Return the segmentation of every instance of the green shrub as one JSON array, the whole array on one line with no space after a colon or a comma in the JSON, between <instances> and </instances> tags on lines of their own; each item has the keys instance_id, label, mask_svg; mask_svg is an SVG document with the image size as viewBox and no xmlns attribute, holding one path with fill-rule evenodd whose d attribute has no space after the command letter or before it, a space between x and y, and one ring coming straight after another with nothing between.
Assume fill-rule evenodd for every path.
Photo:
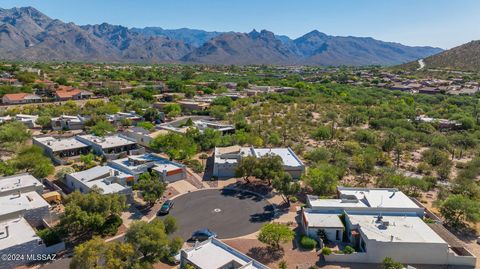
<instances>
[{"instance_id":1,"label":"green shrub","mask_svg":"<svg viewBox=\"0 0 480 269\"><path fill-rule=\"evenodd\" d=\"M197 160L188 160L186 163L188 167L189 167L196 173L200 173L204 171L204 170L203 166L201 162Z\"/></svg>"},{"instance_id":2,"label":"green shrub","mask_svg":"<svg viewBox=\"0 0 480 269\"><path fill-rule=\"evenodd\" d=\"M343 251L343 253L347 254L351 254L355 252L355 249L354 248L350 246L346 246Z\"/></svg>"},{"instance_id":3,"label":"green shrub","mask_svg":"<svg viewBox=\"0 0 480 269\"><path fill-rule=\"evenodd\" d=\"M64 235L64 234L60 229L54 228L47 228L37 232L37 234L43 241L47 247L61 242Z\"/></svg>"},{"instance_id":4,"label":"green shrub","mask_svg":"<svg viewBox=\"0 0 480 269\"><path fill-rule=\"evenodd\" d=\"M291 203L295 203L298 202L298 198L294 196L292 196L291 198L290 196L290 201Z\"/></svg>"},{"instance_id":5,"label":"green shrub","mask_svg":"<svg viewBox=\"0 0 480 269\"><path fill-rule=\"evenodd\" d=\"M302 247L302 248L306 249L311 250L315 248L317 244L316 240L305 235L301 237L300 244Z\"/></svg>"},{"instance_id":6,"label":"green shrub","mask_svg":"<svg viewBox=\"0 0 480 269\"><path fill-rule=\"evenodd\" d=\"M109 235L111 236L116 234L118 230L118 229L123 222L123 221L120 216L116 215L112 215L108 217L103 225L99 230L98 233L103 236L107 236Z\"/></svg>"},{"instance_id":7,"label":"green shrub","mask_svg":"<svg viewBox=\"0 0 480 269\"><path fill-rule=\"evenodd\" d=\"M324 126L320 126L314 131L312 135L313 137L314 138L318 140L325 140L330 139L332 138L331 129L328 127Z\"/></svg>"},{"instance_id":8,"label":"green shrub","mask_svg":"<svg viewBox=\"0 0 480 269\"><path fill-rule=\"evenodd\" d=\"M319 229L317 232L317 236L322 240L324 244L329 244L330 242L324 229Z\"/></svg>"},{"instance_id":9,"label":"green shrub","mask_svg":"<svg viewBox=\"0 0 480 269\"><path fill-rule=\"evenodd\" d=\"M328 255L332 254L332 250L330 248L326 247L324 247L321 252L323 255Z\"/></svg>"}]
</instances>

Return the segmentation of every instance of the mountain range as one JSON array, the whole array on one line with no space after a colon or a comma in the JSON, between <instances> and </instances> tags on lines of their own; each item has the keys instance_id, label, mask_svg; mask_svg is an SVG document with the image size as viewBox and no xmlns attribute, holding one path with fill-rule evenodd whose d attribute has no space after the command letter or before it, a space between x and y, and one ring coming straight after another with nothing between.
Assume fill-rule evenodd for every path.
<instances>
[{"instance_id":1,"label":"mountain range","mask_svg":"<svg viewBox=\"0 0 480 269\"><path fill-rule=\"evenodd\" d=\"M480 40L476 40L453 48L442 52L436 55L431 56L424 59L426 67L431 68L453 69L458 70L480 70Z\"/></svg>"},{"instance_id":2,"label":"mountain range","mask_svg":"<svg viewBox=\"0 0 480 269\"><path fill-rule=\"evenodd\" d=\"M22 7L9 9L0 9L0 58L11 60L52 61L119 62L130 62L153 63L176 62L212 64L271 64L292 65L296 64L313 65L351 65L355 66L368 65L392 65L404 63L433 55L442 51L440 48L406 46L401 44L376 40L368 37L346 37L330 36L315 30L295 39L278 35L266 30L259 31L254 30L249 33L227 32L212 32L185 28L173 30L167 30L159 27L131 28L105 23L97 25L78 25L51 18L32 7Z\"/></svg>"}]
</instances>

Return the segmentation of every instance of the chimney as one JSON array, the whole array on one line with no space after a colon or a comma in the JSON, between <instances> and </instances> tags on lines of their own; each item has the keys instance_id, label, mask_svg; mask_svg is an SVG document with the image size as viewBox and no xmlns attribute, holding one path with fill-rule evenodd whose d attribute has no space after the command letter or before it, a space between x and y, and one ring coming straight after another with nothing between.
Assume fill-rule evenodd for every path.
<instances>
[{"instance_id":1,"label":"chimney","mask_svg":"<svg viewBox=\"0 0 480 269\"><path fill-rule=\"evenodd\" d=\"M9 226L7 226L9 225L5 226L6 236L7 239L9 236Z\"/></svg>"},{"instance_id":2,"label":"chimney","mask_svg":"<svg viewBox=\"0 0 480 269\"><path fill-rule=\"evenodd\" d=\"M390 241L393 242L394 238L393 234L392 236L391 234Z\"/></svg>"}]
</instances>

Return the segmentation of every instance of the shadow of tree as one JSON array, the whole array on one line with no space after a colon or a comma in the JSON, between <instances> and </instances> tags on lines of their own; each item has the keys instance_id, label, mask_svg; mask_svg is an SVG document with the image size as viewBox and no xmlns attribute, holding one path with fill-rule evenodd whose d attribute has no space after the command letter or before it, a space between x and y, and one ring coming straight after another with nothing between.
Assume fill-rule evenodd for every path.
<instances>
[{"instance_id":1,"label":"shadow of tree","mask_svg":"<svg viewBox=\"0 0 480 269\"><path fill-rule=\"evenodd\" d=\"M274 215L273 212L264 212L262 213L258 213L250 215L250 222L268 222L274 219Z\"/></svg>"},{"instance_id":2,"label":"shadow of tree","mask_svg":"<svg viewBox=\"0 0 480 269\"><path fill-rule=\"evenodd\" d=\"M276 249L269 246L265 247L254 247L250 249L247 253L247 255L265 264L271 263L280 260L284 255L284 253L283 249Z\"/></svg>"}]
</instances>

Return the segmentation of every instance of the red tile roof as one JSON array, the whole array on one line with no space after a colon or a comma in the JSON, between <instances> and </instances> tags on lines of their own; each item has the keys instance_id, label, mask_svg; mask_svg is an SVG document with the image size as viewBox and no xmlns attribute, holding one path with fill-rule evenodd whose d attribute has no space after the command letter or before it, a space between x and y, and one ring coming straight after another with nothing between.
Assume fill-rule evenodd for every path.
<instances>
[{"instance_id":1,"label":"red tile roof","mask_svg":"<svg viewBox=\"0 0 480 269\"><path fill-rule=\"evenodd\" d=\"M88 91L75 88L67 86L62 86L55 92L57 97L62 98L72 98L73 96L81 94L86 95L92 95L92 93Z\"/></svg>"},{"instance_id":2,"label":"red tile roof","mask_svg":"<svg viewBox=\"0 0 480 269\"><path fill-rule=\"evenodd\" d=\"M81 91L78 89L72 89L68 90L58 90L56 91L56 95L60 98L71 98L76 95L80 94Z\"/></svg>"},{"instance_id":3,"label":"red tile roof","mask_svg":"<svg viewBox=\"0 0 480 269\"><path fill-rule=\"evenodd\" d=\"M14 93L12 94L6 94L2 97L12 101L19 101L24 100L25 97L31 94L27 93Z\"/></svg>"}]
</instances>

